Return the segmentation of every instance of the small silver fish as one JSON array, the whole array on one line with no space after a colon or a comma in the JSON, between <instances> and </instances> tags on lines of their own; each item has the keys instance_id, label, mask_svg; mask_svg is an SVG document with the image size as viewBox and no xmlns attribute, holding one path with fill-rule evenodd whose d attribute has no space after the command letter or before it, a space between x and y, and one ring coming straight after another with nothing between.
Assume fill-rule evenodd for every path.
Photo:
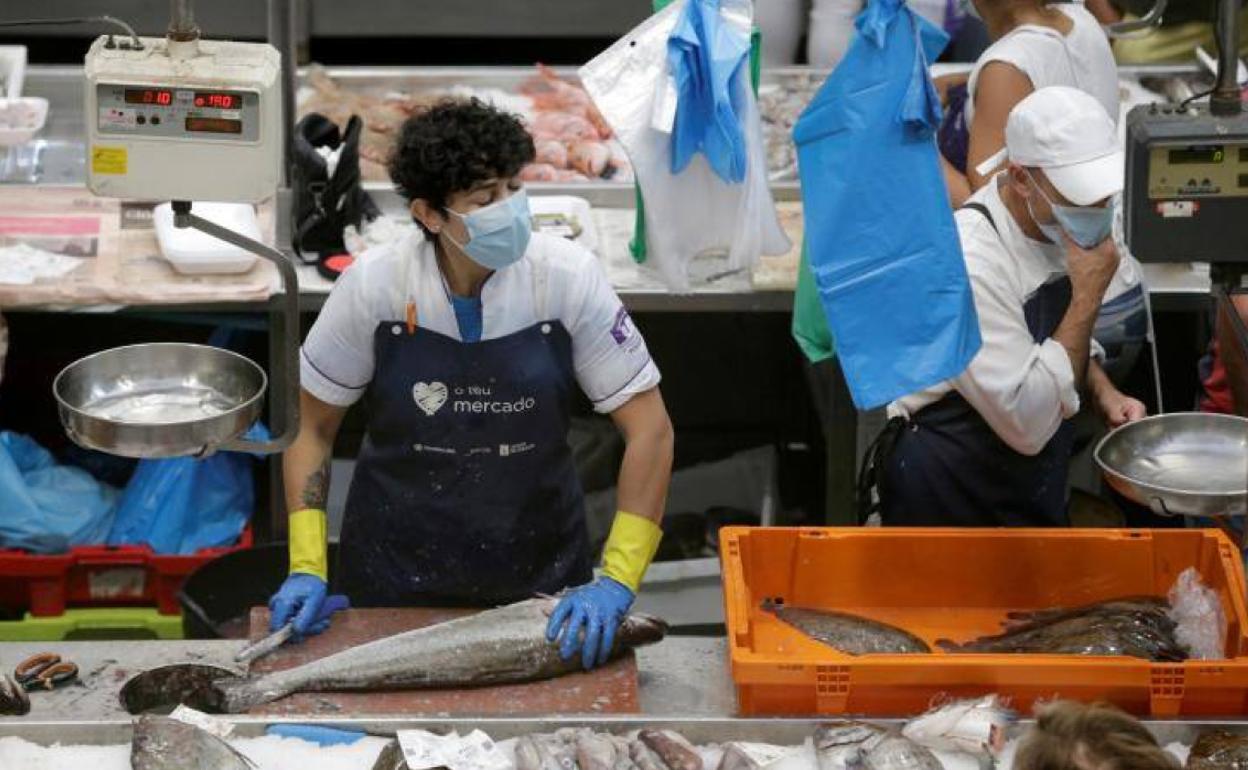
<instances>
[{"instance_id":1,"label":"small silver fish","mask_svg":"<svg viewBox=\"0 0 1248 770\"><path fill-rule=\"evenodd\" d=\"M863 770L944 770L943 764L930 750L914 742L897 732L885 731L863 743L859 767Z\"/></svg>"},{"instance_id":2,"label":"small silver fish","mask_svg":"<svg viewBox=\"0 0 1248 770\"><path fill-rule=\"evenodd\" d=\"M863 760L863 747L867 741L880 735L884 729L867 723L848 721L827 723L817 729L813 741L819 770L852 770L861 766Z\"/></svg>"}]
</instances>

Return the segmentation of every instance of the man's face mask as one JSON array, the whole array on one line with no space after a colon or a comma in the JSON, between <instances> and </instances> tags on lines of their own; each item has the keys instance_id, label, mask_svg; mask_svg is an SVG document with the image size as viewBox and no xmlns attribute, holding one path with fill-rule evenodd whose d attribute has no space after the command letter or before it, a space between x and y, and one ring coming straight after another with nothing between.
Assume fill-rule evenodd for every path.
<instances>
[{"instance_id":1,"label":"man's face mask","mask_svg":"<svg viewBox=\"0 0 1248 770\"><path fill-rule=\"evenodd\" d=\"M1028 203L1029 211L1037 225L1049 240L1057 244L1061 243L1061 234L1063 230L1069 238L1083 249L1091 249L1103 242L1112 232L1114 212L1112 206L1092 207L1067 206L1055 203L1046 193L1029 168L1028 173L1035 187L1048 203L1057 223L1041 223Z\"/></svg>"}]
</instances>

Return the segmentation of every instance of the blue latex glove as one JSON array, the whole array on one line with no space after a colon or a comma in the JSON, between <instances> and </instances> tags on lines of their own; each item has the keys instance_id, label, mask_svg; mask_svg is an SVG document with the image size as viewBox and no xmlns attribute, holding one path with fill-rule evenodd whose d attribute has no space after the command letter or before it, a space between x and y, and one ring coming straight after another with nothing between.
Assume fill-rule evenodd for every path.
<instances>
[{"instance_id":1,"label":"blue latex glove","mask_svg":"<svg viewBox=\"0 0 1248 770\"><path fill-rule=\"evenodd\" d=\"M559 638L562 659L567 660L576 655L579 643L582 663L586 671L607 661L610 657L618 628L634 601L635 595L628 587L608 577L601 577L594 581L567 592L552 613L547 630L547 639L552 642Z\"/></svg>"},{"instance_id":2,"label":"blue latex glove","mask_svg":"<svg viewBox=\"0 0 1248 770\"><path fill-rule=\"evenodd\" d=\"M270 633L275 632L293 620L294 628L294 641L324 632L329 626L330 618L321 616L321 610L327 596L327 583L317 576L304 573L291 573L269 601L270 617Z\"/></svg>"}]
</instances>

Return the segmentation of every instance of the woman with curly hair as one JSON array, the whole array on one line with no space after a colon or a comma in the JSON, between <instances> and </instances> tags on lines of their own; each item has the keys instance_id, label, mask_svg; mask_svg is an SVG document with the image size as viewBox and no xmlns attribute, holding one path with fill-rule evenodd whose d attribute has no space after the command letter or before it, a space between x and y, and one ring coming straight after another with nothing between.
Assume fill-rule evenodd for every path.
<instances>
[{"instance_id":1,"label":"woman with curly hair","mask_svg":"<svg viewBox=\"0 0 1248 770\"><path fill-rule=\"evenodd\" d=\"M331 451L348 406L366 396L367 432L348 494L335 585L361 606L489 606L567 590L547 629L568 659L579 652L586 668L604 661L657 547L673 452L672 428L658 387L660 374L594 255L568 240L531 231L530 211L519 173L535 157L533 141L517 118L476 100L442 102L406 121L388 168L417 225L407 237L366 254L340 278L302 347L301 433L284 457L284 484L290 519L290 575L271 602L273 629L293 620L297 636L320 633L329 623L319 616L327 592L326 507ZM626 440L618 486L618 511L603 556L603 577L593 581L583 496L567 440L569 413L579 387L599 413L609 414Z\"/></svg>"}]
</instances>

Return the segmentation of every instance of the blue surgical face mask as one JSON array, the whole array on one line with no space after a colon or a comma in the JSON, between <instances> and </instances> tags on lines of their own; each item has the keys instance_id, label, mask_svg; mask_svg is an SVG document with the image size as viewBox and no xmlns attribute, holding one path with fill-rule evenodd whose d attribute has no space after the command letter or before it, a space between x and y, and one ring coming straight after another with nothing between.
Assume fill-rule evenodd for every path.
<instances>
[{"instance_id":1,"label":"blue surgical face mask","mask_svg":"<svg viewBox=\"0 0 1248 770\"><path fill-rule=\"evenodd\" d=\"M464 214L448 209L449 213L453 214L464 222L470 240L462 245L447 233L447 238L477 264L491 270L498 270L513 264L522 258L528 246L532 230L531 218L526 191L522 188L506 198L471 212Z\"/></svg>"},{"instance_id":2,"label":"blue surgical face mask","mask_svg":"<svg viewBox=\"0 0 1248 770\"><path fill-rule=\"evenodd\" d=\"M1112 232L1114 212L1113 207L1109 205L1101 207L1085 207L1067 206L1053 203L1033 175L1033 184L1048 203L1055 219L1056 223L1043 223L1038 220L1028 204L1029 211L1037 225L1049 240L1057 244L1062 243L1060 235L1063 230L1080 248L1091 249L1098 245L1108 238Z\"/></svg>"}]
</instances>

